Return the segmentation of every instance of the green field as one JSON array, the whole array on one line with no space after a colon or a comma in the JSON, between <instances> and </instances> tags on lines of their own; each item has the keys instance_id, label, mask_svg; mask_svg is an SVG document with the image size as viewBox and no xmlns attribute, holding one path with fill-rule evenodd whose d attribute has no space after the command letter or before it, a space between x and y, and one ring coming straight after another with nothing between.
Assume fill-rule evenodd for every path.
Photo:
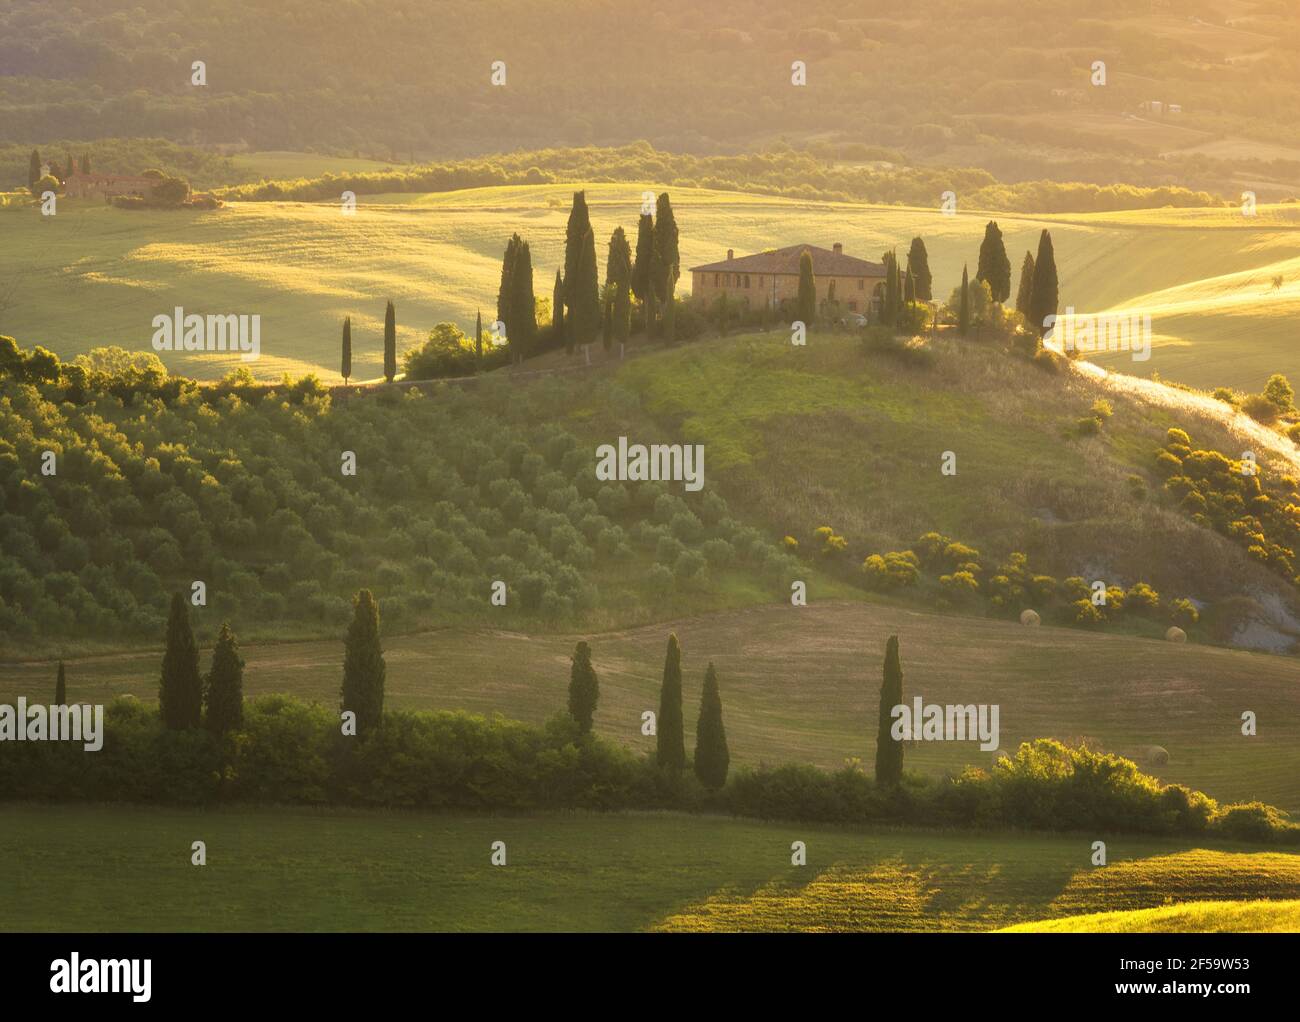
<instances>
[{"instance_id":1,"label":"green field","mask_svg":"<svg viewBox=\"0 0 1300 1022\"><path fill-rule=\"evenodd\" d=\"M703 671L709 659L718 665L733 765L803 761L834 769L852 756L873 763L876 704L885 635L900 634L906 698L921 694L928 702L999 703L1002 750L1033 738L1090 739L1105 749L1134 756L1148 773L1205 791L1223 802L1257 799L1300 812L1300 666L1295 659L1074 630L932 614L871 604L828 603L802 608L772 606L708 615L594 636L449 629L385 640L388 707L458 709L540 722L565 707L569 661L577 637L590 638L601 691L595 729L638 750L652 752L654 739L639 734L641 712L657 706L666 635L674 629L682 642L687 734L693 734ZM286 692L332 705L338 698L342 658L341 641L246 646L245 695ZM98 702L127 692L149 702L157 698L159 651L72 660L67 667L70 698ZM975 744L927 742L906 751L907 768L932 773L970 763L990 767L996 754L979 751ZM53 683L52 663L0 666L0 701L49 697ZM1239 734L1241 709L1256 711L1260 734L1249 739ZM1154 744L1170 752L1167 766L1147 762L1144 753Z\"/></svg>"},{"instance_id":2,"label":"green field","mask_svg":"<svg viewBox=\"0 0 1300 1022\"><path fill-rule=\"evenodd\" d=\"M531 242L538 296L549 296L554 269L560 263L572 184L482 188L426 195L362 196L356 216L344 216L336 204L238 203L210 213L124 212L95 203L64 201L56 218L42 218L33 208L4 211L7 244L0 254L0 331L68 357L102 344L147 349L153 316L181 305L189 311L262 315L263 358L252 367L261 377L318 370L327 381L337 379L339 325L346 314L354 317L356 374L377 377L382 366L379 339L385 300L398 305L399 347L414 345L439 320L452 318L468 328L477 310L494 311L502 249L514 230ZM683 268L718 260L731 248L743 253L804 241L825 245L840 240L848 253L875 259L889 246L905 250L914 234L926 237L937 296L946 299L967 262L973 269L984 225L991 215L999 219L1015 271L1043 227L1052 229L1061 281L1060 304L1084 313L1131 307L1151 310L1158 347L1146 363L1119 354L1103 360L1114 369L1162 376L1207 388L1223 384L1257 390L1274 370L1300 376L1289 332L1300 304L1300 260L1295 255L1300 206L1263 206L1252 220L1233 210L1157 210L1110 214L1031 216L962 210L950 217L931 209L806 201L704 189L671 189L679 223ZM616 225L634 231L643 191L667 187L651 182L586 186L599 249ZM222 354L167 356L172 368L200 378L216 378L235 364ZM1273 291L1270 278L1279 273L1284 284Z\"/></svg>"},{"instance_id":3,"label":"green field","mask_svg":"<svg viewBox=\"0 0 1300 1022\"><path fill-rule=\"evenodd\" d=\"M419 814L266 810L190 811L136 808L0 806L0 855L10 879L0 889L0 926L7 930L139 931L500 930L782 929L797 925L872 930L984 930L1087 910L1147 908L1167 898L1300 897L1300 856L1193 851L1172 841L1116 839L1109 842L1110 866L1100 871L1088 866L1092 837L987 836L770 824L674 814L471 818ZM807 844L807 867L790 866L790 845L797 839ZM493 841L506 842L507 865L493 868L488 859ZM206 842L207 867L190 865L192 841ZM1194 883L1185 882L1189 858L1202 866ZM1115 881L1099 886L1094 878L1114 871Z\"/></svg>"}]
</instances>

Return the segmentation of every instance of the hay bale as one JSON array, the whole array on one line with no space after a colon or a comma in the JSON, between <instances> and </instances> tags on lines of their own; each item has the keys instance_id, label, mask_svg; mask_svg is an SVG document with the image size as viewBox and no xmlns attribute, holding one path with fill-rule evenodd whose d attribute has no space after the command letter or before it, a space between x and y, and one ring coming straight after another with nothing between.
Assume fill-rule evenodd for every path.
<instances>
[{"instance_id":1,"label":"hay bale","mask_svg":"<svg viewBox=\"0 0 1300 1022\"><path fill-rule=\"evenodd\" d=\"M1169 760L1169 753L1165 748L1158 746L1149 746L1146 751L1145 756L1146 761L1151 764L1157 766L1162 766L1168 764Z\"/></svg>"},{"instance_id":2,"label":"hay bale","mask_svg":"<svg viewBox=\"0 0 1300 1022\"><path fill-rule=\"evenodd\" d=\"M1039 626L1042 621L1038 613L1031 609L1025 609L1020 616L1020 624L1028 626Z\"/></svg>"},{"instance_id":3,"label":"hay bale","mask_svg":"<svg viewBox=\"0 0 1300 1022\"><path fill-rule=\"evenodd\" d=\"M1177 626L1172 626L1165 632L1165 639L1171 642L1184 643L1188 640L1185 631Z\"/></svg>"}]
</instances>

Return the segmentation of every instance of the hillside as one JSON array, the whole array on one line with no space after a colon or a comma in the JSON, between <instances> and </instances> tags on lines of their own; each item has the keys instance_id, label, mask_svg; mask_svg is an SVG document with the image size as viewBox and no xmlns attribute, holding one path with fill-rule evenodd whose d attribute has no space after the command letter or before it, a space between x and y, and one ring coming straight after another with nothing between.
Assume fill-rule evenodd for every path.
<instances>
[{"instance_id":1,"label":"hillside","mask_svg":"<svg viewBox=\"0 0 1300 1022\"><path fill-rule=\"evenodd\" d=\"M1039 736L1081 741L1135 758L1147 773L1206 792L1221 801L1260 799L1300 814L1300 666L1295 659L1055 627L1026 628L1012 622L931 613L873 603L826 602L816 598L807 609L772 604L745 610L676 617L632 629L551 634L459 627L385 638L387 704L396 708L465 710L541 723L565 707L570 658L577 640L589 640L601 685L596 731L639 752L653 752L655 740L640 733L641 712L657 706L667 634L675 631L683 647L686 733L694 735L703 667L715 661L723 694L733 767L794 761L835 769L852 757L871 765L875 754L875 707L885 635L900 635L906 696L941 703L999 703L1002 751ZM287 692L332 706L338 698L343 646L340 637L319 641L244 645L246 696ZM69 695L102 703L125 694L156 701L161 650L154 648L67 661ZM988 769L999 752L981 752L973 744L930 742L906 750L906 769L930 775L971 764ZM0 663L0 701L47 699L53 687L53 662ZM1258 713L1259 735L1245 739L1237 728L1243 706ZM194 611L197 627L210 628L210 615ZM1156 746L1168 752L1167 764L1152 757Z\"/></svg>"},{"instance_id":2,"label":"hillside","mask_svg":"<svg viewBox=\"0 0 1300 1022\"><path fill-rule=\"evenodd\" d=\"M361 379L380 375L380 336L385 301L397 304L399 348L414 346L441 319L471 327L478 310L489 318L495 307L502 251L511 233L519 230L532 246L538 281L549 280L562 259L565 226L574 185L556 184L473 189L421 195L363 196L356 216L342 216L336 203L234 203L210 213L126 211L65 199L56 218L39 217L34 209L0 209L8 244L0 253L0 331L68 358L105 343L145 351L152 335L152 317L175 307L261 316L262 357L247 366L264 380L311 371L336 382L340 323L350 314L356 334L354 365ZM926 238L936 296L946 300L967 264L974 266L986 220L999 220L1015 270L1044 227L1052 231L1061 280L1060 307L1092 312L1129 308L1151 312L1155 341L1151 359L1137 363L1126 354L1098 355L1098 362L1118 372L1159 376L1206 389L1223 386L1257 391L1274 371L1300 379L1300 363L1289 340L1290 325L1300 310L1300 266L1293 253L1300 230L1300 206L1262 206L1252 219L1233 209L1170 209L1088 214L1031 215L976 211L960 203L954 217L929 209L813 201L649 182L585 186L599 248L617 225L633 233L643 191L670 187L681 228L682 267L716 261L730 248L742 253L802 242L827 245L840 240L848 252L876 260L887 247L905 251L913 235ZM171 370L204 379L216 379L238 363L231 355L163 353Z\"/></svg>"},{"instance_id":3,"label":"hillside","mask_svg":"<svg viewBox=\"0 0 1300 1022\"><path fill-rule=\"evenodd\" d=\"M349 156L381 150L385 159L458 155L549 145L615 144L641 138L682 151L734 151L784 138L836 147L849 159L868 160L883 145L938 164L984 166L1000 175L1184 185L1229 193L1250 186L1293 194L1300 175L1300 136L1289 114L1295 79L1296 12L1270 0L1153 4L1146 0L1103 0L1081 13L1065 0L973 7L958 0L917 0L905 9L854 18L826 0L786 6L736 0L706 12L682 0L661 3L640 23L626 10L589 0L559 5L507 1L490 8L413 0L287 1L270 6L248 0L104 0L71 19L49 19L40 0L15 0L0 15L1 141L36 142L159 133L178 140L268 150L318 147ZM794 60L806 64L806 86L791 85ZM195 60L205 63L206 85L190 84ZM1106 62L1106 84L1093 84L1092 64ZM493 62L502 62L506 80L492 85ZM1181 106L1181 112L1143 108L1152 101Z\"/></svg>"}]
</instances>

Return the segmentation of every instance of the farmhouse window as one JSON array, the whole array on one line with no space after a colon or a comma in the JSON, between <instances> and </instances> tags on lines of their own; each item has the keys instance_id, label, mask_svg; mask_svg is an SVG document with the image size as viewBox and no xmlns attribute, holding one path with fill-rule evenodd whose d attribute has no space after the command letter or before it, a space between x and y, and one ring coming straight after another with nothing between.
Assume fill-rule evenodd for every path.
<instances>
[{"instance_id":1,"label":"farmhouse window","mask_svg":"<svg viewBox=\"0 0 1300 1022\"><path fill-rule=\"evenodd\" d=\"M720 273L715 273L714 286L716 287L720 285L720 281L721 275Z\"/></svg>"},{"instance_id":2,"label":"farmhouse window","mask_svg":"<svg viewBox=\"0 0 1300 1022\"><path fill-rule=\"evenodd\" d=\"M857 286L859 290L865 290L865 282L863 278L859 278L857 282Z\"/></svg>"},{"instance_id":3,"label":"farmhouse window","mask_svg":"<svg viewBox=\"0 0 1300 1022\"><path fill-rule=\"evenodd\" d=\"M744 288L750 288L750 277L747 273L744 277Z\"/></svg>"}]
</instances>

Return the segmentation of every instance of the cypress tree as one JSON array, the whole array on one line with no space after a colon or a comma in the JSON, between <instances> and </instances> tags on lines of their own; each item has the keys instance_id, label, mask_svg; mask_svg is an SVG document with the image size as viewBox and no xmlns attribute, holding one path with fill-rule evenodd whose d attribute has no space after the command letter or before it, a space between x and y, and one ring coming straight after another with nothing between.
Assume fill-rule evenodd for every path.
<instances>
[{"instance_id":1,"label":"cypress tree","mask_svg":"<svg viewBox=\"0 0 1300 1022\"><path fill-rule=\"evenodd\" d=\"M397 366L395 320L395 308L392 301L388 301L385 314L384 333L384 375L387 382L392 383L395 377Z\"/></svg>"},{"instance_id":2,"label":"cypress tree","mask_svg":"<svg viewBox=\"0 0 1300 1022\"><path fill-rule=\"evenodd\" d=\"M1030 304L1030 324L1042 337L1049 329L1045 324L1046 318L1056 314L1059 300L1057 270L1054 258L1054 252L1050 233L1044 228L1040 236L1038 251L1034 263L1034 273Z\"/></svg>"},{"instance_id":3,"label":"cypress tree","mask_svg":"<svg viewBox=\"0 0 1300 1022\"><path fill-rule=\"evenodd\" d=\"M888 638L880 696L875 771L877 786L896 786L901 782L903 766L903 744L891 738L892 708L902 704L902 674L897 635Z\"/></svg>"},{"instance_id":4,"label":"cypress tree","mask_svg":"<svg viewBox=\"0 0 1300 1022\"><path fill-rule=\"evenodd\" d=\"M66 705L66 678L64 661L60 660L57 667L56 686L54 705L58 706L62 706Z\"/></svg>"},{"instance_id":5,"label":"cypress tree","mask_svg":"<svg viewBox=\"0 0 1300 1022\"><path fill-rule=\"evenodd\" d=\"M91 174L91 166L89 154L84 151L81 163L81 172L84 174Z\"/></svg>"},{"instance_id":6,"label":"cypress tree","mask_svg":"<svg viewBox=\"0 0 1300 1022\"><path fill-rule=\"evenodd\" d=\"M509 342L513 315L512 305L514 294L512 275L521 240L517 232L509 240L503 256L502 269L497 304L497 321L504 325L506 333L506 341Z\"/></svg>"},{"instance_id":7,"label":"cypress tree","mask_svg":"<svg viewBox=\"0 0 1300 1022\"><path fill-rule=\"evenodd\" d=\"M197 648L188 618L188 604L181 592L172 596L166 634L166 647L163 660L159 693L160 710L165 726L171 729L197 728L201 721L203 693Z\"/></svg>"},{"instance_id":8,"label":"cypress tree","mask_svg":"<svg viewBox=\"0 0 1300 1022\"><path fill-rule=\"evenodd\" d=\"M1032 252L1026 251L1023 261L1015 306L1016 310L1024 316L1027 322L1030 315L1034 272L1035 266Z\"/></svg>"},{"instance_id":9,"label":"cypress tree","mask_svg":"<svg viewBox=\"0 0 1300 1022\"><path fill-rule=\"evenodd\" d=\"M573 353L572 343L568 337L564 317L564 293L561 272L557 269L554 283L552 299L552 344L557 347L562 344L569 355Z\"/></svg>"},{"instance_id":10,"label":"cypress tree","mask_svg":"<svg viewBox=\"0 0 1300 1022\"><path fill-rule=\"evenodd\" d=\"M883 260L886 271L885 291L882 306L882 323L892 328L896 326L898 319L901 296L898 282L896 253L892 251L885 253Z\"/></svg>"},{"instance_id":11,"label":"cypress tree","mask_svg":"<svg viewBox=\"0 0 1300 1022\"><path fill-rule=\"evenodd\" d=\"M573 318L575 304L578 300L578 290L573 283L577 280L587 233L591 230L589 212L585 198L585 191L576 191L573 196L573 201L566 229L565 256L563 279L566 286L566 309L569 319Z\"/></svg>"},{"instance_id":12,"label":"cypress tree","mask_svg":"<svg viewBox=\"0 0 1300 1022\"><path fill-rule=\"evenodd\" d=\"M33 149L30 155L29 161L28 184L29 190L35 187L41 176L41 161L39 153L37 149Z\"/></svg>"},{"instance_id":13,"label":"cypress tree","mask_svg":"<svg viewBox=\"0 0 1300 1022\"><path fill-rule=\"evenodd\" d=\"M968 336L970 325L970 308L968 270L964 264L960 295L959 320L958 324L960 336L964 337Z\"/></svg>"},{"instance_id":14,"label":"cypress tree","mask_svg":"<svg viewBox=\"0 0 1300 1022\"><path fill-rule=\"evenodd\" d=\"M800 256L799 267L799 277L796 306L796 318L804 323L806 327L810 327L814 321L816 312L816 288L811 253L805 249Z\"/></svg>"},{"instance_id":15,"label":"cypress tree","mask_svg":"<svg viewBox=\"0 0 1300 1022\"><path fill-rule=\"evenodd\" d=\"M904 284L904 300L907 305L915 304L916 300L916 293L914 277L909 269L906 273Z\"/></svg>"},{"instance_id":16,"label":"cypress tree","mask_svg":"<svg viewBox=\"0 0 1300 1022\"><path fill-rule=\"evenodd\" d=\"M649 214L643 214L639 217L635 261L632 268L631 283L633 294L642 302L643 314L643 329L648 336L651 331L655 317L655 291L654 282L659 272L655 264L654 231L653 217Z\"/></svg>"},{"instance_id":17,"label":"cypress tree","mask_svg":"<svg viewBox=\"0 0 1300 1022\"><path fill-rule=\"evenodd\" d=\"M657 762L660 767L677 772L683 771L685 764L684 732L682 703L682 686L679 643L675 633L669 637L663 675L657 724Z\"/></svg>"},{"instance_id":18,"label":"cypress tree","mask_svg":"<svg viewBox=\"0 0 1300 1022\"><path fill-rule=\"evenodd\" d=\"M536 306L530 248L525 240L517 246L516 261L511 276L513 295L511 302L512 321L507 322L509 343L515 362L519 363L534 354L537 335Z\"/></svg>"},{"instance_id":19,"label":"cypress tree","mask_svg":"<svg viewBox=\"0 0 1300 1022\"><path fill-rule=\"evenodd\" d=\"M577 643L572 661L568 698L569 713L578 726L580 734L586 735L592 731L593 719L599 692L598 679L591 662L591 651L588 643L583 640Z\"/></svg>"},{"instance_id":20,"label":"cypress tree","mask_svg":"<svg viewBox=\"0 0 1300 1022\"><path fill-rule=\"evenodd\" d=\"M630 332L631 288L631 250L622 226L615 228L610 240L606 276L607 286L612 286L611 342L626 342Z\"/></svg>"},{"instance_id":21,"label":"cypress tree","mask_svg":"<svg viewBox=\"0 0 1300 1022\"><path fill-rule=\"evenodd\" d=\"M710 661L706 671L697 728L694 767L695 775L706 788L721 789L725 784L729 768L729 754L722 714L722 704L714 664Z\"/></svg>"},{"instance_id":22,"label":"cypress tree","mask_svg":"<svg viewBox=\"0 0 1300 1022\"><path fill-rule=\"evenodd\" d=\"M1005 249L1002 233L996 221L989 221L980 248L976 279L989 283L992 300L999 303L1005 302L1010 295L1011 279L1011 265Z\"/></svg>"},{"instance_id":23,"label":"cypress tree","mask_svg":"<svg viewBox=\"0 0 1300 1022\"><path fill-rule=\"evenodd\" d=\"M572 278L566 277L565 288L568 317L566 321L566 331L574 347L589 343L596 338L601 322L601 305L594 237L593 231L589 228L578 250L579 259Z\"/></svg>"},{"instance_id":24,"label":"cypress tree","mask_svg":"<svg viewBox=\"0 0 1300 1022\"><path fill-rule=\"evenodd\" d=\"M656 220L654 226L654 239L655 257L659 273L658 296L665 304L663 333L670 344L674 339L675 307L675 287L680 274L679 235L668 192L660 194L656 207Z\"/></svg>"},{"instance_id":25,"label":"cypress tree","mask_svg":"<svg viewBox=\"0 0 1300 1022\"><path fill-rule=\"evenodd\" d=\"M342 334L341 372L346 384L349 380L352 369L352 345L350 317L345 317Z\"/></svg>"},{"instance_id":26,"label":"cypress tree","mask_svg":"<svg viewBox=\"0 0 1300 1022\"><path fill-rule=\"evenodd\" d=\"M476 311L475 344L476 361L482 362L482 320L481 309Z\"/></svg>"},{"instance_id":27,"label":"cypress tree","mask_svg":"<svg viewBox=\"0 0 1300 1022\"><path fill-rule=\"evenodd\" d=\"M213 653L211 666L207 679L207 712L205 724L209 731L219 736L242 726L242 671L245 663L239 655L236 639L227 623L223 623Z\"/></svg>"},{"instance_id":28,"label":"cypress tree","mask_svg":"<svg viewBox=\"0 0 1300 1022\"><path fill-rule=\"evenodd\" d=\"M908 272L914 277L917 300L927 302L932 301L932 276L928 263L928 252L921 237L913 237L908 254L907 264Z\"/></svg>"},{"instance_id":29,"label":"cypress tree","mask_svg":"<svg viewBox=\"0 0 1300 1022\"><path fill-rule=\"evenodd\" d=\"M358 736L381 724L382 717L386 668L379 637L379 611L377 602L369 590L363 589L354 598L354 617L349 626L345 642L345 658L341 697L341 710L355 712Z\"/></svg>"}]
</instances>

